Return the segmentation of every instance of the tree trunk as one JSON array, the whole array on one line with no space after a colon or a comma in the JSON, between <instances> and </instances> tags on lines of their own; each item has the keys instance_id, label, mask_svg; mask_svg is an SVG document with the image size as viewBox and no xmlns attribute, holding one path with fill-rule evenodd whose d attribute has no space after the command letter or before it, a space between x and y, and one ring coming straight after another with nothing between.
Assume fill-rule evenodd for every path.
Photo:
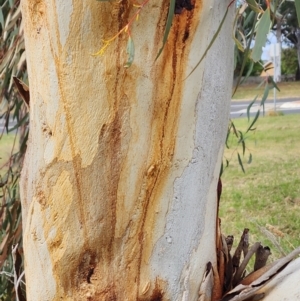
<instances>
[{"instance_id":1,"label":"tree trunk","mask_svg":"<svg viewBox=\"0 0 300 301\"><path fill-rule=\"evenodd\" d=\"M181 300L196 301L207 261L216 264L215 241L217 201L216 190L229 116L233 63L233 43L231 37L233 14L232 8L215 42L200 66L187 78L189 74L207 48L223 17L230 1L196 1L194 9L176 15L165 48L156 62L156 56L162 43L169 5L168 1L150 1L142 10L130 29L136 47L134 62L130 68L125 68L127 33L123 33L109 45L102 57L91 56L101 47L101 39L109 39L124 27L137 8L125 0L120 2L78 1L36 1L23 0L22 5L30 91L30 134L21 183L27 300Z\"/></svg>"}]
</instances>

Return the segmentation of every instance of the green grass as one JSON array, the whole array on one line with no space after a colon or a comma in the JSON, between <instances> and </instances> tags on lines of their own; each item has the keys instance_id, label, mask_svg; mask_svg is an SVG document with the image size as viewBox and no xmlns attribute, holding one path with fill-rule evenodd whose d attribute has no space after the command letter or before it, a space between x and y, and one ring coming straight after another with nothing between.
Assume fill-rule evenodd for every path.
<instances>
[{"instance_id":1,"label":"green grass","mask_svg":"<svg viewBox=\"0 0 300 301\"><path fill-rule=\"evenodd\" d=\"M251 242L260 241L271 248L273 260L281 256L279 249L275 243L279 243L285 253L300 245L300 126L300 115L286 115L285 116L263 117L257 121L257 130L249 134L246 143L247 150L243 159L246 172L244 175L238 163L234 142L230 141L232 148L225 151L225 157L232 160L223 175L223 190L220 207L220 216L222 220L222 230L225 235L233 234L237 243L244 228L250 228ZM246 118L235 120L236 128L245 130L248 124ZM254 159L251 164L247 164L250 151ZM242 149L238 150L242 155Z\"/></svg>"},{"instance_id":2,"label":"green grass","mask_svg":"<svg viewBox=\"0 0 300 301\"><path fill-rule=\"evenodd\" d=\"M246 84L244 85L240 85L235 94L233 97L233 100L245 100L254 99L255 95L257 94L261 97L263 93L264 89L264 85L262 85L259 89L257 84ZM278 99L283 98L287 98L292 97L290 98L299 97L300 100L300 82L282 82L277 84L280 90L280 92L276 91L276 96ZM273 95L273 90L269 92L269 98L274 96Z\"/></svg>"},{"instance_id":3,"label":"green grass","mask_svg":"<svg viewBox=\"0 0 300 301\"><path fill-rule=\"evenodd\" d=\"M3 135L0 140L0 168L7 162L10 156L15 136L14 134L3 134ZM0 174L3 172L1 169Z\"/></svg>"}]
</instances>

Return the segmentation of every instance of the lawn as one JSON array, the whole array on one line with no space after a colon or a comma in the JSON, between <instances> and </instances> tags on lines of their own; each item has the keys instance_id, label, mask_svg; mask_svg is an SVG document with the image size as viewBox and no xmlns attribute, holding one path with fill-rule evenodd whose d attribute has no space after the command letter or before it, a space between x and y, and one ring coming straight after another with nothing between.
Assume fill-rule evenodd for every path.
<instances>
[{"instance_id":1,"label":"lawn","mask_svg":"<svg viewBox=\"0 0 300 301\"><path fill-rule=\"evenodd\" d=\"M4 133L0 140L0 168L7 162L10 156L11 152L15 137L15 134L8 134L10 135L5 134ZM0 175L4 173L6 170L5 168L0 170ZM14 149L17 150L17 148ZM18 142L17 145L18 147Z\"/></svg>"},{"instance_id":2,"label":"lawn","mask_svg":"<svg viewBox=\"0 0 300 301\"><path fill-rule=\"evenodd\" d=\"M246 84L239 86L239 87L233 97L233 100L245 100L254 99L254 98L257 93L260 97L263 93L264 89L264 85L260 85L262 86L258 88L258 84ZM283 98L290 98L299 97L299 101L300 99L300 83L299 81L297 82L284 82L278 83L278 86L280 90L280 92L276 91L276 96L278 99ZM273 94L273 90L269 92Z\"/></svg>"},{"instance_id":3,"label":"lawn","mask_svg":"<svg viewBox=\"0 0 300 301\"><path fill-rule=\"evenodd\" d=\"M257 130L249 134L245 144L247 148L244 159L245 175L241 170L237 158L234 141L230 140L231 148L225 150L225 157L232 160L223 175L223 190L220 207L220 216L222 220L222 230L225 235L233 234L237 242L244 228L250 228L251 242L261 241L263 245L268 245L272 251L272 258L275 259L288 252L300 245L300 125L300 115L285 115L274 117L262 117L257 120ZM245 130L248 124L246 118L233 120L238 129ZM247 164L250 151L253 157L252 164Z\"/></svg>"}]
</instances>

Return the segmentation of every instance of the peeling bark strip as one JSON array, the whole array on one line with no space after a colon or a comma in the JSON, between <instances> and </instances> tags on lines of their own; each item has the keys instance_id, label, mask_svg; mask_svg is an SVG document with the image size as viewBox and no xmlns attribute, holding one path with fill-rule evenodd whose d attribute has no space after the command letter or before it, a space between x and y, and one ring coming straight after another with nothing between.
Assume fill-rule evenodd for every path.
<instances>
[{"instance_id":1,"label":"peeling bark strip","mask_svg":"<svg viewBox=\"0 0 300 301\"><path fill-rule=\"evenodd\" d=\"M237 286L223 297L221 301L231 301L262 300L266 301L281 300L299 300L299 288L298 284L300 271L300 263L299 259L292 261L300 252L300 248L297 248L288 255L251 274L242 281L242 283ZM294 278L296 280L292 283Z\"/></svg>"},{"instance_id":2,"label":"peeling bark strip","mask_svg":"<svg viewBox=\"0 0 300 301\"><path fill-rule=\"evenodd\" d=\"M132 26L131 33L136 45L135 60L129 69L123 67L127 35L120 35L100 58L91 56L99 47L99 42L122 29L135 9L125 1L111 3L96 1L22 0L22 5L30 86L30 137L21 180L27 300L47 300L156 301L183 300L196 301L206 262L211 262L213 271L217 270L215 244L217 201L216 191L227 128L230 107L233 42L231 40L232 18L228 17L220 34L201 65L188 79L184 80L205 50L224 15L228 1L197 1L192 10L175 17L163 53L154 64L163 36L168 10L168 1L151 0L144 8L139 21ZM180 8L191 9L191 2L181 2Z\"/></svg>"},{"instance_id":3,"label":"peeling bark strip","mask_svg":"<svg viewBox=\"0 0 300 301\"><path fill-rule=\"evenodd\" d=\"M255 271L265 266L268 259L268 258L271 254L270 248L268 246L264 247L260 245L256 252L255 262L254 267L254 271Z\"/></svg>"}]
</instances>

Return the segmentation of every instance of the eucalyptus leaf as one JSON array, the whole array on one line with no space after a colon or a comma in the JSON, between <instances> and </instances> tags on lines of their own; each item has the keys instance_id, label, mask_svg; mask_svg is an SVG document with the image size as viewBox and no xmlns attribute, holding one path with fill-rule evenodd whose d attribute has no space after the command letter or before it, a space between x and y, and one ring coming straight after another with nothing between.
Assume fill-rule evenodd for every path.
<instances>
[{"instance_id":1,"label":"eucalyptus leaf","mask_svg":"<svg viewBox=\"0 0 300 301\"><path fill-rule=\"evenodd\" d=\"M125 65L124 66L125 68L129 68L132 64L134 59L135 49L133 39L129 36L127 44L127 49L128 59Z\"/></svg>"},{"instance_id":2,"label":"eucalyptus leaf","mask_svg":"<svg viewBox=\"0 0 300 301\"><path fill-rule=\"evenodd\" d=\"M276 83L270 75L268 78L268 83L270 83L271 87L272 88L276 88L280 93L280 90Z\"/></svg>"},{"instance_id":3,"label":"eucalyptus leaf","mask_svg":"<svg viewBox=\"0 0 300 301\"><path fill-rule=\"evenodd\" d=\"M240 135L240 139L239 139L238 143L242 143L243 154L244 156L245 152L246 146L244 137L242 132L240 131L238 131Z\"/></svg>"},{"instance_id":4,"label":"eucalyptus leaf","mask_svg":"<svg viewBox=\"0 0 300 301\"><path fill-rule=\"evenodd\" d=\"M226 148L229 149L230 148L228 144L228 140L230 135L231 129L231 125L228 129L226 138L225 143Z\"/></svg>"},{"instance_id":5,"label":"eucalyptus leaf","mask_svg":"<svg viewBox=\"0 0 300 301\"><path fill-rule=\"evenodd\" d=\"M173 17L174 19L175 3L177 1L173 0L170 0L170 2L168 14L165 30L163 38L163 44L161 48L160 48L156 57L155 60L156 61L162 52L167 41L168 36L172 25Z\"/></svg>"},{"instance_id":6,"label":"eucalyptus leaf","mask_svg":"<svg viewBox=\"0 0 300 301\"><path fill-rule=\"evenodd\" d=\"M247 3L251 10L256 11L254 12L260 13L262 11L258 4L255 0L246 0Z\"/></svg>"},{"instance_id":7,"label":"eucalyptus leaf","mask_svg":"<svg viewBox=\"0 0 300 301\"><path fill-rule=\"evenodd\" d=\"M1 7L0 10L0 22L2 30L4 29L4 18L3 13Z\"/></svg>"},{"instance_id":8,"label":"eucalyptus leaf","mask_svg":"<svg viewBox=\"0 0 300 301\"><path fill-rule=\"evenodd\" d=\"M240 141L242 142L243 154L244 156L245 154L246 145L244 140Z\"/></svg>"},{"instance_id":9,"label":"eucalyptus leaf","mask_svg":"<svg viewBox=\"0 0 300 301\"><path fill-rule=\"evenodd\" d=\"M260 110L258 110L251 124L248 128L246 132L246 133L251 130L252 130L252 127L256 122L259 116L260 112Z\"/></svg>"},{"instance_id":10,"label":"eucalyptus leaf","mask_svg":"<svg viewBox=\"0 0 300 301\"><path fill-rule=\"evenodd\" d=\"M239 153L237 153L239 165L240 165L243 172L244 174L245 172L244 167Z\"/></svg>"},{"instance_id":11,"label":"eucalyptus leaf","mask_svg":"<svg viewBox=\"0 0 300 301\"><path fill-rule=\"evenodd\" d=\"M249 65L248 70L246 74L240 82L241 85L250 75L252 71L254 66L254 63L251 59L250 66Z\"/></svg>"},{"instance_id":12,"label":"eucalyptus leaf","mask_svg":"<svg viewBox=\"0 0 300 301\"><path fill-rule=\"evenodd\" d=\"M245 45L247 44L245 38L243 34L240 30L237 29L238 20L243 12L244 11L240 9L239 11L238 9L235 15L233 32L233 38L235 42L236 47L241 51L244 52L244 50L246 46L243 46L243 45L236 36L237 33L240 34L241 38L243 35L243 41ZM246 2L242 7L247 7L247 6Z\"/></svg>"},{"instance_id":13,"label":"eucalyptus leaf","mask_svg":"<svg viewBox=\"0 0 300 301\"><path fill-rule=\"evenodd\" d=\"M233 37L233 38L238 49L243 52L244 50L244 48L241 42L235 37Z\"/></svg>"},{"instance_id":14,"label":"eucalyptus leaf","mask_svg":"<svg viewBox=\"0 0 300 301\"><path fill-rule=\"evenodd\" d=\"M250 48L254 34L255 24L255 22L254 21L251 29L250 34L250 35L247 47L245 51L244 52L242 64L240 72L233 92L232 95L233 96L237 90L237 89L241 82L243 72L246 65L247 59L250 52ZM257 13L255 13L255 20L257 16Z\"/></svg>"},{"instance_id":15,"label":"eucalyptus leaf","mask_svg":"<svg viewBox=\"0 0 300 301\"><path fill-rule=\"evenodd\" d=\"M224 170L223 162L222 160L221 167L219 177L221 178L222 175Z\"/></svg>"},{"instance_id":16,"label":"eucalyptus leaf","mask_svg":"<svg viewBox=\"0 0 300 301\"><path fill-rule=\"evenodd\" d=\"M11 132L15 130L25 124L28 120L28 113L26 113L24 117L14 126L12 128L8 129L8 132Z\"/></svg>"},{"instance_id":17,"label":"eucalyptus leaf","mask_svg":"<svg viewBox=\"0 0 300 301\"><path fill-rule=\"evenodd\" d=\"M256 102L258 95L256 95L256 96L252 102L248 105L247 110L247 112L248 122L250 118L250 110L253 104Z\"/></svg>"},{"instance_id":18,"label":"eucalyptus leaf","mask_svg":"<svg viewBox=\"0 0 300 301\"><path fill-rule=\"evenodd\" d=\"M252 22L257 18L257 14L256 12L252 10L246 17L245 21L244 22L244 27L247 27L249 23L250 24L254 24L253 23L255 24L255 22Z\"/></svg>"},{"instance_id":19,"label":"eucalyptus leaf","mask_svg":"<svg viewBox=\"0 0 300 301\"><path fill-rule=\"evenodd\" d=\"M264 47L266 43L267 39L267 34L269 33L271 25L270 13L270 9L268 8L267 8L258 22L257 33L256 32L255 44L252 51L252 55L251 56L254 62L258 62L261 58L262 52L262 47Z\"/></svg>"},{"instance_id":20,"label":"eucalyptus leaf","mask_svg":"<svg viewBox=\"0 0 300 301\"><path fill-rule=\"evenodd\" d=\"M229 9L229 7L227 7L226 11L217 30L215 34L214 34L212 39L207 47L199 61L196 65L188 75L187 78L191 75L200 64L206 55L209 50L212 46L222 27L228 13Z\"/></svg>"},{"instance_id":21,"label":"eucalyptus leaf","mask_svg":"<svg viewBox=\"0 0 300 301\"><path fill-rule=\"evenodd\" d=\"M263 115L265 112L265 106L264 108L265 102L269 94L270 87L268 83L266 83L264 91L261 102L261 104L259 105L263 106Z\"/></svg>"}]
</instances>

